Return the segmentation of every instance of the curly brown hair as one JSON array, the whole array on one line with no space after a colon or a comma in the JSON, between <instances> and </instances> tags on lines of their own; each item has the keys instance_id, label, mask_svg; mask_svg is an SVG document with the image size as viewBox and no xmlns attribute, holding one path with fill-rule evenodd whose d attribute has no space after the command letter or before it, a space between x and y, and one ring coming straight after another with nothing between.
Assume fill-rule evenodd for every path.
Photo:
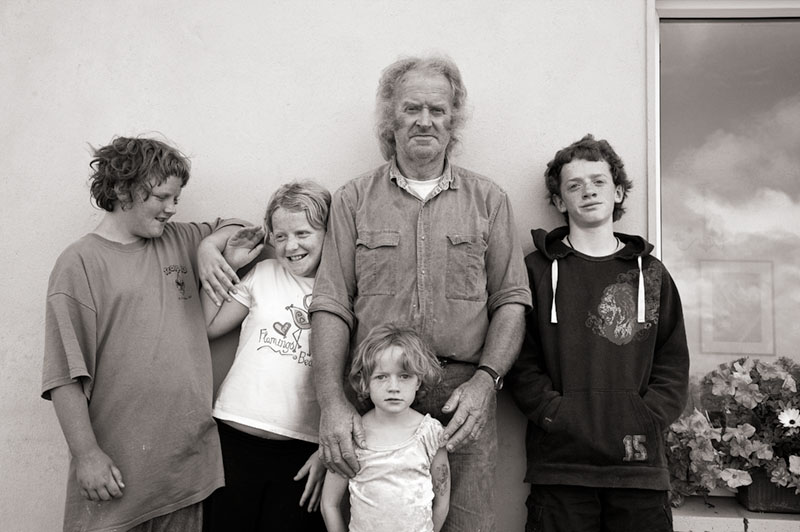
<instances>
[{"instance_id":1,"label":"curly brown hair","mask_svg":"<svg viewBox=\"0 0 800 532\"><path fill-rule=\"evenodd\" d=\"M138 193L144 201L148 198L153 186L159 186L170 177L175 177L181 180L181 187L185 186L190 177L190 163L187 157L175 148L162 141L146 138L115 137L110 144L94 150L90 166L92 170L90 190L92 198L99 207L111 213L118 204L123 209L129 208Z\"/></svg>"},{"instance_id":2,"label":"curly brown hair","mask_svg":"<svg viewBox=\"0 0 800 532\"><path fill-rule=\"evenodd\" d=\"M605 161L609 166L614 185L622 187L623 191L622 201L615 204L612 217L613 221L618 221L626 210L622 205L633 185L632 181L627 176L623 162L608 142L604 139L596 140L592 134L587 134L581 139L566 147L559 150L548 164L544 175L550 203L555 206L553 196L560 196L561 172L563 166L574 160L580 159L588 161ZM569 218L565 211L564 216L568 222Z\"/></svg>"}]
</instances>

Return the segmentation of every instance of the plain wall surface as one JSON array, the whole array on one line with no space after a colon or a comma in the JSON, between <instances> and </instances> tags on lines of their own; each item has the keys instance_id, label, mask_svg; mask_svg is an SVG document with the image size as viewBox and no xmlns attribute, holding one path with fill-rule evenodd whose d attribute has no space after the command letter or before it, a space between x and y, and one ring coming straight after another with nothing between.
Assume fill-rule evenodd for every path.
<instances>
[{"instance_id":1,"label":"plain wall surface","mask_svg":"<svg viewBox=\"0 0 800 532\"><path fill-rule=\"evenodd\" d=\"M510 193L524 252L531 252L530 228L561 226L561 216L546 202L542 174L554 152L589 132L609 140L621 155L636 186L627 200L628 211L617 229L647 235L645 5L642 0L438 1L261 1L226 3L207 1L89 1L71 2L6 0L0 4L1 237L0 418L0 529L18 532L60 530L69 454L51 405L39 398L46 288L50 270L61 249L95 227L103 213L90 205L87 181L90 147L108 143L114 135L162 134L182 149L193 160L193 175L181 197L177 218L183 221L235 215L259 223L266 200L280 182L311 177L332 189L383 162L373 131L374 94L381 70L399 56L441 51L451 56L461 69L468 91L470 116L453 162L493 178ZM503 391L499 407L500 461L497 473L498 531L521 530L525 517L523 418ZM229 337L214 346L223 361L234 345Z\"/></svg>"}]
</instances>

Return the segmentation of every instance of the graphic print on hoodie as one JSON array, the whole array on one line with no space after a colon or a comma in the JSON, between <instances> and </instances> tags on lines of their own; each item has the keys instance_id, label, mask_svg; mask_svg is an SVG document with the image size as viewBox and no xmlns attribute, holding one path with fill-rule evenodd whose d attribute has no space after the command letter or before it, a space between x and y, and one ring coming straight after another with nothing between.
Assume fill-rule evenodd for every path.
<instances>
[{"instance_id":1,"label":"graphic print on hoodie","mask_svg":"<svg viewBox=\"0 0 800 532\"><path fill-rule=\"evenodd\" d=\"M638 268L619 274L615 283L607 286L604 290L594 313L590 312L586 324L596 334L607 339L617 345L627 344L633 340L644 340L647 336L649 330L658 324L658 315L661 278L661 266L653 262L644 273L645 296L645 323L637 323L637 293L636 289L640 273Z\"/></svg>"}]
</instances>

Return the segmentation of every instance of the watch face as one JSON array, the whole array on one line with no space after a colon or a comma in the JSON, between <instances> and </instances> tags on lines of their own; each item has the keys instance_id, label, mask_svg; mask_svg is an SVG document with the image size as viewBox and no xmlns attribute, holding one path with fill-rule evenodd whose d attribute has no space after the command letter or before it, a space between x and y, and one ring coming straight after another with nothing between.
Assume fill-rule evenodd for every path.
<instances>
[{"instance_id":1,"label":"watch face","mask_svg":"<svg viewBox=\"0 0 800 532\"><path fill-rule=\"evenodd\" d=\"M494 381L494 387L497 392L503 387L503 377L501 376L495 371L491 368L487 366L480 366L476 369L485 371Z\"/></svg>"}]
</instances>

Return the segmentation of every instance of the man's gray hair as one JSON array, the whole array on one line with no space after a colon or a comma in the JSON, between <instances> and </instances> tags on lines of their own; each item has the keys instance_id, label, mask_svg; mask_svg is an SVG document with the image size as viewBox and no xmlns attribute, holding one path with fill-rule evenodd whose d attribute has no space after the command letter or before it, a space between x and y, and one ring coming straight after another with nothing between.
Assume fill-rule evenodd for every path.
<instances>
[{"instance_id":1,"label":"man's gray hair","mask_svg":"<svg viewBox=\"0 0 800 532\"><path fill-rule=\"evenodd\" d=\"M451 138L446 150L447 155L460 141L460 131L466 119L466 102L467 92L462 80L460 72L455 63L447 56L439 55L424 58L418 57L400 58L383 70L379 83L376 99L376 133L378 137L383 157L388 160L396 154L396 145L394 135L396 123L396 101L398 88L407 73L413 71L421 71L443 75L450 82L452 99L452 118L450 124L450 132Z\"/></svg>"}]
</instances>

